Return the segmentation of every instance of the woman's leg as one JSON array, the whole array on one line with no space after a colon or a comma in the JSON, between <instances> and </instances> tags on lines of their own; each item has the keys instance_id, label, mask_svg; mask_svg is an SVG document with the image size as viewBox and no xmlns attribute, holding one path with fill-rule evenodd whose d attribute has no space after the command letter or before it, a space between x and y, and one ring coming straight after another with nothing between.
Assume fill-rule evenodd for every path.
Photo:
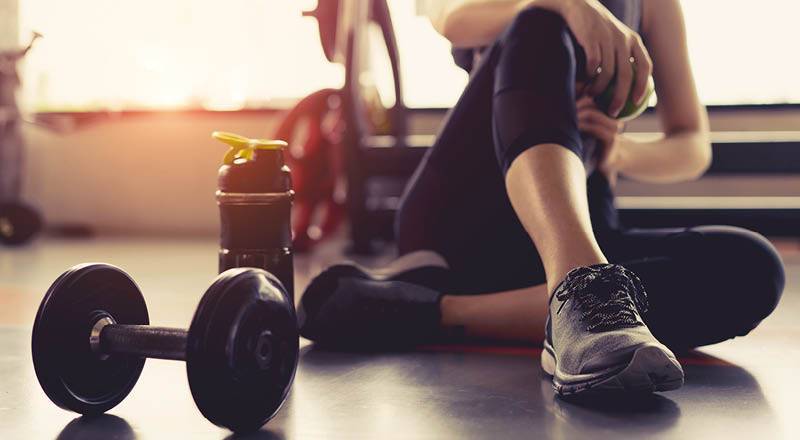
<instances>
[{"instance_id":1,"label":"woman's leg","mask_svg":"<svg viewBox=\"0 0 800 440\"><path fill-rule=\"evenodd\" d=\"M458 333L464 334L468 338L482 340L490 340L541 345L544 339L544 329L548 311L549 293L543 277L523 287L503 291L499 289L481 294L470 294L457 290L450 290L441 300L442 326L459 329ZM601 172L596 171L586 180L587 198L593 229L596 233L602 248L610 246L609 242L618 236L619 222L618 213L614 205L614 194L609 182ZM487 260L482 263L488 265L492 263Z\"/></svg>"},{"instance_id":2,"label":"woman's leg","mask_svg":"<svg viewBox=\"0 0 800 440\"><path fill-rule=\"evenodd\" d=\"M503 39L504 45L495 83L494 106L495 146L498 158L505 171L505 184L514 210L538 249L547 275L548 290L552 291L572 268L607 262L592 230L586 191L585 153L578 132L574 105L576 73L584 71L579 62L583 57L562 19L557 15L534 9L522 13L509 28ZM542 102L561 103L544 109L536 107ZM547 61L535 63L525 60L524 53L534 59Z\"/></svg>"},{"instance_id":3,"label":"woman's leg","mask_svg":"<svg viewBox=\"0 0 800 440\"><path fill-rule=\"evenodd\" d=\"M447 328L459 329L459 333L464 335L467 339L512 342L541 345L544 340L544 331L548 310L549 297L546 283L534 286L501 292L472 295L449 294L442 297L441 304L442 325Z\"/></svg>"},{"instance_id":4,"label":"woman's leg","mask_svg":"<svg viewBox=\"0 0 800 440\"><path fill-rule=\"evenodd\" d=\"M768 240L759 234L742 228L727 226L699 226L688 228L649 230L630 230L620 237L618 248L609 252L627 261L627 266L639 274L648 293L650 306L645 318L648 325L661 342L680 350L715 343L747 334L772 312L777 305L784 288L784 269L780 256Z\"/></svg>"},{"instance_id":5,"label":"woman's leg","mask_svg":"<svg viewBox=\"0 0 800 440\"><path fill-rule=\"evenodd\" d=\"M542 144L530 149L519 155L512 163L506 176L508 194L518 216L538 249L545 269L548 291L553 292L569 271L577 267L608 263L596 239L591 226L585 186L585 171L579 158L558 144Z\"/></svg>"},{"instance_id":6,"label":"woman's leg","mask_svg":"<svg viewBox=\"0 0 800 440\"><path fill-rule=\"evenodd\" d=\"M475 69L465 90L457 103L449 112L432 147L428 151L406 187L396 218L395 228L398 251L402 255L421 250L433 250L445 258L453 274L453 290L465 293L478 293L518 288L544 282L544 271L536 249L515 213L505 190L503 176L495 154L492 122L493 94L495 70L501 49L497 44L486 50L479 65Z\"/></svg>"},{"instance_id":7,"label":"woman's leg","mask_svg":"<svg viewBox=\"0 0 800 440\"><path fill-rule=\"evenodd\" d=\"M648 293L649 310L644 316L645 321L658 339L673 349L680 350L711 344L747 334L774 310L781 296L784 285L783 264L773 246L759 234L744 229L726 226L700 226L689 228L634 230L620 233L604 247L613 261L629 268L639 275ZM544 336L542 323L547 315L545 284L524 289L472 296L446 295L442 300L442 317L444 325L462 328L465 335L476 338L541 344Z\"/></svg>"},{"instance_id":8,"label":"woman's leg","mask_svg":"<svg viewBox=\"0 0 800 440\"><path fill-rule=\"evenodd\" d=\"M583 72L583 56L560 16L543 10L531 9L521 13L483 57L460 100L445 120L436 142L413 177L404 197L397 219L397 240L401 254L420 249L431 249L443 255L462 282L461 291L476 292L518 288L539 283L545 279L545 267L549 267L551 284L555 285L571 267L606 262L592 232L586 198L586 170L584 166L592 152L585 149L577 128L575 112L575 85L577 72Z\"/></svg>"},{"instance_id":9,"label":"woman's leg","mask_svg":"<svg viewBox=\"0 0 800 440\"><path fill-rule=\"evenodd\" d=\"M594 233L587 198L585 161L590 158L582 143L577 125L575 82L585 80L575 74L584 70L585 59L563 19L548 11L532 8L520 12L493 47L492 58L494 78L492 103L493 147L501 169L506 193L517 220L527 233L526 245L537 251L535 259L524 260L525 254L511 255L499 252L493 262L485 257L478 260L489 263L475 273L480 274L535 261L544 268L545 280L550 297L545 324L543 367L553 377L555 389L562 394L580 393L588 389L663 391L679 388L683 381L682 369L672 353L655 339L640 316L644 292L637 276L625 267L609 264ZM467 242L474 236L461 234L461 242ZM445 225L452 228L459 222L457 218ZM492 222L497 216L490 210L488 217ZM503 233L496 228L490 228L491 233ZM501 313L508 309L494 308Z\"/></svg>"},{"instance_id":10,"label":"woman's leg","mask_svg":"<svg viewBox=\"0 0 800 440\"><path fill-rule=\"evenodd\" d=\"M396 221L396 234L399 252L408 260L422 261L419 251L433 251L444 257L448 271L423 263L421 267L379 277L353 265L338 265L327 269L312 280L301 298L298 310L301 336L330 345L367 346L371 347L426 342L439 338L441 327L441 297L443 292L475 293L515 289L544 282L545 276L538 252L515 213L506 193L503 174L495 152L493 118L495 75L503 48L499 40L484 53L462 95L445 120L435 142L412 177L403 197ZM565 99L561 106L575 107ZM526 106L519 109L528 113L532 110ZM545 109L548 103L539 103Z\"/></svg>"},{"instance_id":11,"label":"woman's leg","mask_svg":"<svg viewBox=\"0 0 800 440\"><path fill-rule=\"evenodd\" d=\"M615 389L668 390L681 385L683 374L673 355L653 338L637 311L643 291L635 275L621 266L601 264L607 262L592 231L583 162L588 156L577 130L575 102L575 84L582 58L562 17L544 10L528 9L519 14L485 57L457 106L447 119L443 133L427 157L404 200L398 222L398 239L401 252L428 248L443 254L464 289L453 290L459 293L520 288L546 281L551 291L566 274L549 303L545 340L555 384L560 393L574 393L595 387ZM328 271L314 280L301 301L302 334L335 342L389 341L413 343L441 328L441 290L411 285L397 277L379 279L353 267Z\"/></svg>"}]
</instances>

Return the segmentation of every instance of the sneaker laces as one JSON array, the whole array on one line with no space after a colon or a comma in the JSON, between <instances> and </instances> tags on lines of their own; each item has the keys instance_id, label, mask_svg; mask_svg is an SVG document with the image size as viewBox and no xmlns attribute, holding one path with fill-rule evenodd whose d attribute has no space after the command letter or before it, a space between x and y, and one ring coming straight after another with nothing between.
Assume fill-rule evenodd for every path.
<instances>
[{"instance_id":1,"label":"sneaker laces","mask_svg":"<svg viewBox=\"0 0 800 440\"><path fill-rule=\"evenodd\" d=\"M599 264L571 270L554 293L555 298L562 302L556 313L559 314L568 300L572 300L581 314L580 321L587 324L586 331L599 332L622 328L644 325L640 318L640 313L646 313L648 308L647 296L640 279L634 273L619 265L607 264Z\"/></svg>"}]
</instances>

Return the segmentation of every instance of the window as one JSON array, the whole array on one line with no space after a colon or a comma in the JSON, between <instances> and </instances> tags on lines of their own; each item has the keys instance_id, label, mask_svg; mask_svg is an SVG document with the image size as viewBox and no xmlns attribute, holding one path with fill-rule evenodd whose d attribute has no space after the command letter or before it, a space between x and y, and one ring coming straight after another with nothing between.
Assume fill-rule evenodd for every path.
<instances>
[{"instance_id":1,"label":"window","mask_svg":"<svg viewBox=\"0 0 800 440\"><path fill-rule=\"evenodd\" d=\"M165 109L186 108L231 109L282 105L281 101L292 100L323 87L340 85L344 79L342 69L324 59L314 20L300 16L301 11L314 7L314 0L81 0L62 1L41 0L20 0L20 41L26 41L33 29L45 35L31 52L23 67L23 102L29 110Z\"/></svg>"},{"instance_id":2,"label":"window","mask_svg":"<svg viewBox=\"0 0 800 440\"><path fill-rule=\"evenodd\" d=\"M691 59L701 100L708 105L800 103L800 59L796 46L800 40L800 2L795 0L681 0L686 20ZM411 107L448 107L455 103L466 81L466 76L458 72L452 65L447 42L437 34L424 19L414 15L412 0L389 0L398 36L402 62L402 70L407 104Z\"/></svg>"},{"instance_id":3,"label":"window","mask_svg":"<svg viewBox=\"0 0 800 440\"><path fill-rule=\"evenodd\" d=\"M765 104L800 103L800 59L797 55L796 45L800 40L800 28L797 21L800 16L800 3L796 0L761 0L756 2L741 0L682 0L687 27L690 55L700 95L704 103L721 105L736 104Z\"/></svg>"},{"instance_id":4,"label":"window","mask_svg":"<svg viewBox=\"0 0 800 440\"><path fill-rule=\"evenodd\" d=\"M33 29L46 35L23 64L23 104L30 110L162 109L185 108L234 109L283 105L317 89L342 84L342 67L327 62L322 53L313 19L300 16L302 10L314 8L315 0L114 0L78 0L63 2L47 0L20 0L20 40L26 40ZM800 40L800 27L795 23L800 14L800 3L796 0L684 0L692 62L702 100L706 105L800 103L800 58L791 47ZM447 41L436 33L425 18L415 15L414 0L388 0L398 36L405 100L410 107L449 107L455 102L468 78L452 62ZM386 85L388 74L374 71L374 83Z\"/></svg>"}]
</instances>

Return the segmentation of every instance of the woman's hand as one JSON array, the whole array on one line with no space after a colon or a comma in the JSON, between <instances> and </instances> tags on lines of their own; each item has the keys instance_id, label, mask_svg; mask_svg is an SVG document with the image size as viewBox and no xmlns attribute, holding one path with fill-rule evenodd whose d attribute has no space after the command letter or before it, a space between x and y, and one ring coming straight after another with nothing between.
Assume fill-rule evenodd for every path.
<instances>
[{"instance_id":1,"label":"woman's hand","mask_svg":"<svg viewBox=\"0 0 800 440\"><path fill-rule=\"evenodd\" d=\"M639 35L621 22L597 0L559 0L560 13L586 54L587 74L591 81L588 92L593 96L601 94L616 75L616 84L613 98L608 112L615 118L622 109L630 93L635 102L640 102L644 96L648 78L652 72L652 60ZM632 66L632 62L636 64L635 78Z\"/></svg>"},{"instance_id":2,"label":"woman's hand","mask_svg":"<svg viewBox=\"0 0 800 440\"><path fill-rule=\"evenodd\" d=\"M605 174L611 184L615 185L618 172L623 157L618 135L622 131L624 124L607 116L604 112L597 108L592 98L588 96L583 96L576 103L578 127L580 131L597 138L599 150L595 154L597 168Z\"/></svg>"}]
</instances>

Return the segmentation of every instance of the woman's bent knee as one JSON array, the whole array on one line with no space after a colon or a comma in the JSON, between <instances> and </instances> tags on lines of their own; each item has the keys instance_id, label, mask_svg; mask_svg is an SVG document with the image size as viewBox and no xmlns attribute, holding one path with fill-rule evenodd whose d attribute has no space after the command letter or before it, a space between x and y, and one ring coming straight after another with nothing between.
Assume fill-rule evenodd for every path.
<instances>
[{"instance_id":1,"label":"woman's bent knee","mask_svg":"<svg viewBox=\"0 0 800 440\"><path fill-rule=\"evenodd\" d=\"M539 36L543 34L559 34L567 29L566 23L562 17L558 14L549 10L537 7L529 7L519 12L510 23L506 34L506 38L510 35L535 35Z\"/></svg>"},{"instance_id":2,"label":"woman's bent knee","mask_svg":"<svg viewBox=\"0 0 800 440\"><path fill-rule=\"evenodd\" d=\"M496 155L504 173L518 155L533 146L548 143L560 145L575 153L579 158L584 159L584 151L577 124L575 105L575 82L577 69L576 46L565 22L558 14L539 8L528 8L517 15L498 41L500 54L496 62L493 104L493 119Z\"/></svg>"},{"instance_id":3,"label":"woman's bent knee","mask_svg":"<svg viewBox=\"0 0 800 440\"><path fill-rule=\"evenodd\" d=\"M763 235L743 228L723 226L693 228L714 242L714 253L716 257L709 263L717 265L713 270L719 278L720 287L728 291L726 301L731 301L735 308L735 314L739 319L740 335L745 334L754 328L775 309L783 293L785 282L784 266L778 251Z\"/></svg>"},{"instance_id":4,"label":"woman's bent knee","mask_svg":"<svg viewBox=\"0 0 800 440\"><path fill-rule=\"evenodd\" d=\"M518 14L500 37L499 43L502 48L502 53L498 62L495 83L495 95L507 89L526 89L536 88L546 91L568 80L571 84L575 81L576 48L566 23L558 14L539 8L528 8Z\"/></svg>"}]
</instances>

